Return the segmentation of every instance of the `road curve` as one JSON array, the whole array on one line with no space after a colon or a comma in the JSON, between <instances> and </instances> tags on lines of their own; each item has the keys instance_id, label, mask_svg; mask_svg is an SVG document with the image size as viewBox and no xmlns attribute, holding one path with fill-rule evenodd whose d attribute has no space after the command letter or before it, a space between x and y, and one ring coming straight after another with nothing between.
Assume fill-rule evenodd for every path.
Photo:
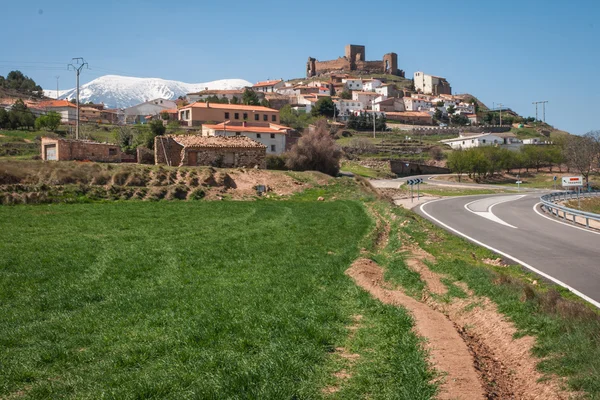
<instances>
[{"instance_id":1,"label":"road curve","mask_svg":"<svg viewBox=\"0 0 600 400\"><path fill-rule=\"evenodd\" d=\"M579 296L600 308L600 234L557 222L536 213L533 207L539 207L539 194L520 194L469 196L441 199L423 204L415 211L444 228L477 244L482 245L569 289Z\"/></svg>"}]
</instances>

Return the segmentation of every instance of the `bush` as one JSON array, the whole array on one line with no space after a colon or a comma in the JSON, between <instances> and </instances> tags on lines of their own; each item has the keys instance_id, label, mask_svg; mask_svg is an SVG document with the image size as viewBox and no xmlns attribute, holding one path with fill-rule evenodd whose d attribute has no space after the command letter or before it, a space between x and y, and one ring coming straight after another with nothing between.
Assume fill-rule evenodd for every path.
<instances>
[{"instance_id":1,"label":"bush","mask_svg":"<svg viewBox=\"0 0 600 400\"><path fill-rule=\"evenodd\" d=\"M291 169L300 171L311 170L319 171L334 176L339 172L339 163L341 156L341 151L331 136L328 129L327 121L321 120L315 124L315 129L303 136L299 140L288 153L286 162L286 166Z\"/></svg>"},{"instance_id":2,"label":"bush","mask_svg":"<svg viewBox=\"0 0 600 400\"><path fill-rule=\"evenodd\" d=\"M276 170L287 170L286 163L286 156L284 155L268 155L266 158L266 167L267 169Z\"/></svg>"}]
</instances>

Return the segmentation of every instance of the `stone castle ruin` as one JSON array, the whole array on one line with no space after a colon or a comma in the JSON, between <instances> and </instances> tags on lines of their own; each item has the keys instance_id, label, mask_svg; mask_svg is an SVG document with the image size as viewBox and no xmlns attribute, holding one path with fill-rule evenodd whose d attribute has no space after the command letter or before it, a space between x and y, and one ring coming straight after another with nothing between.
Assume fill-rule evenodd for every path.
<instances>
[{"instance_id":1,"label":"stone castle ruin","mask_svg":"<svg viewBox=\"0 0 600 400\"><path fill-rule=\"evenodd\" d=\"M345 48L345 56L335 60L319 61L309 56L306 68L308 78L325 74L347 72L352 72L360 74L389 74L404 77L405 75L404 71L398 69L397 53L388 53L384 55L382 60L376 61L366 61L365 52L365 46L361 45L347 45Z\"/></svg>"}]
</instances>

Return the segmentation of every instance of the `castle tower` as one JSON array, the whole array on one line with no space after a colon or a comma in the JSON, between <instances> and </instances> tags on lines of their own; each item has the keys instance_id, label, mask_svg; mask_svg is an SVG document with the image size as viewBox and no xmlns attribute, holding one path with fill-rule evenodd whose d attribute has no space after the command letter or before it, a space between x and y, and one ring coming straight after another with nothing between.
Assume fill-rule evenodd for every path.
<instances>
[{"instance_id":1,"label":"castle tower","mask_svg":"<svg viewBox=\"0 0 600 400\"><path fill-rule=\"evenodd\" d=\"M350 44L345 46L345 58L349 61L351 70L355 70L357 61L366 61L365 52L365 45L352 45Z\"/></svg>"},{"instance_id":2,"label":"castle tower","mask_svg":"<svg viewBox=\"0 0 600 400\"><path fill-rule=\"evenodd\" d=\"M383 56L383 70L385 74L398 75L398 67L397 54L395 53L388 53Z\"/></svg>"}]
</instances>

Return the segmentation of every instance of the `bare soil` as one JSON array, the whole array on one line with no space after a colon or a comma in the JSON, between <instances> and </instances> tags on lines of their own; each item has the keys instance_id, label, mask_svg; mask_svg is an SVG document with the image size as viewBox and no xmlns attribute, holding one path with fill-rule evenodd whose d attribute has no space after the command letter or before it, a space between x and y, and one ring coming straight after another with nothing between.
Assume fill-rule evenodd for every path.
<instances>
[{"instance_id":1,"label":"bare soil","mask_svg":"<svg viewBox=\"0 0 600 400\"><path fill-rule=\"evenodd\" d=\"M502 399L569 399L574 394L563 390L559 379L542 375L536 370L537 360L531 352L536 340L530 336L515 338L517 331L513 323L507 320L497 309L496 305L487 298L474 295L463 282L455 283L469 295L469 299L454 299L449 303L442 303L429 296L429 293L444 294L447 290L441 281L443 275L431 271L424 261L434 262L434 258L414 244L409 242L400 250L407 253L406 262L408 267L418 272L426 283L427 288L420 302L406 295L400 290L389 289L391 284L383 280L383 269L373 261L362 258L357 260L346 272L356 283L382 302L407 308L414 315L416 331L428 341L426 348L430 351L433 364L442 374L446 374L441 387L440 399L470 399L475 398Z\"/></svg>"},{"instance_id":2,"label":"bare soil","mask_svg":"<svg viewBox=\"0 0 600 400\"><path fill-rule=\"evenodd\" d=\"M383 269L371 260L360 258L354 262L346 272L357 284L383 303L405 307L412 313L415 320L415 331L427 340L425 347L430 353L434 366L443 374L442 391L439 396L440 399L483 399L485 394L474 367L473 358L464 342L452 323L442 314L432 309L428 306L406 295L400 290L384 289Z\"/></svg>"}]
</instances>

